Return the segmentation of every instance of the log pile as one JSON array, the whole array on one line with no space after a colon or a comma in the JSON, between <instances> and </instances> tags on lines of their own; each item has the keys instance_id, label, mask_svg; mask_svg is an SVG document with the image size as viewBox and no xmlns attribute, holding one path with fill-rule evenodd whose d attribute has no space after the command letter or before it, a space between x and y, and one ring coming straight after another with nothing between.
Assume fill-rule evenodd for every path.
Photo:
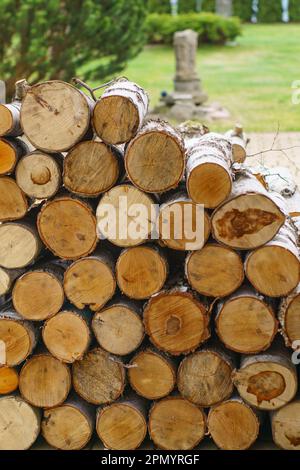
<instances>
[{"instance_id":1,"label":"log pile","mask_svg":"<svg viewBox=\"0 0 300 470\"><path fill-rule=\"evenodd\" d=\"M72 85L56 80L31 86L19 83L15 101L0 108L0 449L29 449L40 433L51 447L66 450L82 449L93 439L99 439L106 448L117 450L137 449L150 437L155 447L168 450L189 450L199 445L208 433L219 449L246 450L257 440L268 413L275 444L285 449L300 449L300 401L296 398L298 382L293 352L300 344L300 290L299 235L300 197L295 185L279 183L264 167L250 171L247 167L247 140L240 125L223 136L201 126L189 133L184 125L176 129L166 122L147 120L148 96L142 88L124 78L109 85L100 99L95 100Z\"/></svg>"}]
</instances>

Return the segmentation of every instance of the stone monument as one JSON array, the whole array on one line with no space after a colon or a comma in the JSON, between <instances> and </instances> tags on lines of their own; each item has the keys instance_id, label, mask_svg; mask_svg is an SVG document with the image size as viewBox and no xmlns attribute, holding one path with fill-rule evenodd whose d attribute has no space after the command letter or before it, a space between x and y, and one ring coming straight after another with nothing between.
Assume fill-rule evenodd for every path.
<instances>
[{"instance_id":1,"label":"stone monument","mask_svg":"<svg viewBox=\"0 0 300 470\"><path fill-rule=\"evenodd\" d=\"M198 119L225 119L229 117L229 113L217 104L204 105L208 98L207 94L203 91L201 81L197 72L196 61L198 42L198 35L195 31L188 29L189 30L179 31L174 34L174 45L176 64L176 71L174 79L174 90L171 94L164 92L160 95L162 104L154 109L151 115L156 116L165 116L179 121L183 121L195 118Z\"/></svg>"},{"instance_id":2,"label":"stone monument","mask_svg":"<svg viewBox=\"0 0 300 470\"><path fill-rule=\"evenodd\" d=\"M6 103L6 89L5 82L1 80L0 81L0 103Z\"/></svg>"},{"instance_id":3,"label":"stone monument","mask_svg":"<svg viewBox=\"0 0 300 470\"><path fill-rule=\"evenodd\" d=\"M228 17L232 16L232 0L216 0L216 13L220 15Z\"/></svg>"}]
</instances>

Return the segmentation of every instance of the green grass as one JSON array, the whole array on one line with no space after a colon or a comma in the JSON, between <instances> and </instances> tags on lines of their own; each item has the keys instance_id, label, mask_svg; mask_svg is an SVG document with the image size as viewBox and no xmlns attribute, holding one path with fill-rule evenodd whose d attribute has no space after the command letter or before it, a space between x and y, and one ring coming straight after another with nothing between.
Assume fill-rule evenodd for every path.
<instances>
[{"instance_id":1,"label":"green grass","mask_svg":"<svg viewBox=\"0 0 300 470\"><path fill-rule=\"evenodd\" d=\"M225 130L237 121L242 122L247 131L276 131L279 123L280 131L300 131L300 105L293 105L291 99L292 92L291 85L294 80L300 80L300 24L294 24L286 25L280 24L270 25L243 25L243 35L238 40L236 46L201 46L198 51L198 67L204 90L208 93L210 101L217 101L231 112L232 118L229 122L216 122L213 126L214 130ZM146 46L143 52L128 64L127 68L123 73L130 79L137 82L150 93L151 107L158 103L160 92L164 90L172 91L172 83L174 72L174 57L172 48L164 46Z\"/></svg>"}]
</instances>

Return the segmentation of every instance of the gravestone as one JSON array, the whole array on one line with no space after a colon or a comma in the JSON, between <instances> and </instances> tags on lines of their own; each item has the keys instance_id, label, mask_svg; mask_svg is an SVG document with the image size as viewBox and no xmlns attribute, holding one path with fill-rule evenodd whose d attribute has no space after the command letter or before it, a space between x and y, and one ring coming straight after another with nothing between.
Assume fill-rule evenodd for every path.
<instances>
[{"instance_id":1,"label":"gravestone","mask_svg":"<svg viewBox=\"0 0 300 470\"><path fill-rule=\"evenodd\" d=\"M228 17L232 16L233 11L232 10L232 0L216 0L216 13L220 15Z\"/></svg>"}]
</instances>

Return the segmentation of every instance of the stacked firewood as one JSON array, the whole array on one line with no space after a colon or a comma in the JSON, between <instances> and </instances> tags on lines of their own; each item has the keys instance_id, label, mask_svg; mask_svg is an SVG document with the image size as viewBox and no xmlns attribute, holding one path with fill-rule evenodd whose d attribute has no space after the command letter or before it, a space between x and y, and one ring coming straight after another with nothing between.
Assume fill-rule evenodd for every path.
<instances>
[{"instance_id":1,"label":"stacked firewood","mask_svg":"<svg viewBox=\"0 0 300 470\"><path fill-rule=\"evenodd\" d=\"M148 98L144 90L132 82L123 79L110 83L99 100L65 82L51 81L30 86L23 81L17 87L16 100L8 105L0 104L0 395L0 449L29 449L41 433L50 445L61 450L84 448L94 435L109 449L137 449L149 437L158 449L182 450L195 448L208 433L220 449L248 449L257 440L264 418L270 417L274 443L285 449L300 449L300 402L295 398L298 387L295 360L300 337L300 302L298 232L300 212L300 197L294 184L281 176L280 171L260 168L250 171L246 164L246 137L239 126L225 135L209 132L207 128L182 126L176 129L166 122L147 120ZM178 210L189 215L180 219L175 216Z\"/></svg>"}]
</instances>

